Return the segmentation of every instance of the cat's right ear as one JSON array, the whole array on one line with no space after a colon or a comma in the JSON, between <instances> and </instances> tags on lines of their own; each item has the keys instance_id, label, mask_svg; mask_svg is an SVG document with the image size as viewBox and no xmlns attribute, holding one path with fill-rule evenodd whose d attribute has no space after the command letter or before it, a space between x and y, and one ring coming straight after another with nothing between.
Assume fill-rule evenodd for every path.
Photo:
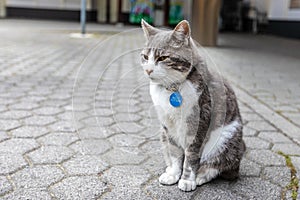
<instances>
[{"instance_id":1,"label":"cat's right ear","mask_svg":"<svg viewBox=\"0 0 300 200\"><path fill-rule=\"evenodd\" d=\"M149 40L149 37L156 34L158 31L159 30L155 28L149 24L144 20L142 18L141 23L141 25L144 32L144 34L147 40Z\"/></svg>"}]
</instances>

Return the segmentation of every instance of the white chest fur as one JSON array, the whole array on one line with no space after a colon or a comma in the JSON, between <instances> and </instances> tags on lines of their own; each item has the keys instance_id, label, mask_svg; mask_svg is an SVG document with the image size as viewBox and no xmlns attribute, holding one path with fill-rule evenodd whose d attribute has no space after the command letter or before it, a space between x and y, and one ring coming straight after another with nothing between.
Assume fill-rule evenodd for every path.
<instances>
[{"instance_id":1,"label":"white chest fur","mask_svg":"<svg viewBox=\"0 0 300 200\"><path fill-rule=\"evenodd\" d=\"M172 92L167 90L163 87L154 83L150 83L150 93L155 107L157 111L159 120L168 128L169 135L174 139L176 143L180 145L181 147L185 148L186 144L186 136L188 129L186 121L193 111L193 107L198 106L198 101L199 95L196 89L190 81L186 81L180 86L179 91L182 96L183 100L181 107L174 107L169 103L169 98Z\"/></svg>"}]
</instances>

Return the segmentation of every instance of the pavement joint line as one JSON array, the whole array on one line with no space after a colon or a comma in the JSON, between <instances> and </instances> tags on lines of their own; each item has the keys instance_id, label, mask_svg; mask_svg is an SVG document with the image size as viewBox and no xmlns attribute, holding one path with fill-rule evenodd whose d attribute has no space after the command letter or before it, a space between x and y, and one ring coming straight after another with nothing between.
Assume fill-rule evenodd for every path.
<instances>
[{"instance_id":1,"label":"pavement joint line","mask_svg":"<svg viewBox=\"0 0 300 200\"><path fill-rule=\"evenodd\" d=\"M296 126L281 116L279 115L263 103L253 97L246 90L234 83L236 87L234 88L237 93L237 97L245 104L249 105L250 104L253 110L254 110L259 114L265 119L270 122L273 126L280 130L281 134L282 133L290 139L297 145L300 146L300 138L297 142L292 136L300 135L300 129ZM259 112L258 106L259 107L265 111L267 112ZM289 127L282 128L283 123L284 124ZM272 116L274 118L269 118ZM288 130L290 131L285 131Z\"/></svg>"}]
</instances>

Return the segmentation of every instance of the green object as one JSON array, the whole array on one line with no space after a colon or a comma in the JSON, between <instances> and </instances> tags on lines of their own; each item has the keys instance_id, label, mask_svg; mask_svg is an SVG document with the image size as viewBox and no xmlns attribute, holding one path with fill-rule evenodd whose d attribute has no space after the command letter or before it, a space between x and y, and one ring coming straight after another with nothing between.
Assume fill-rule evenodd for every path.
<instances>
[{"instance_id":1,"label":"green object","mask_svg":"<svg viewBox=\"0 0 300 200\"><path fill-rule=\"evenodd\" d=\"M173 0L170 2L169 15L169 24L172 25L179 23L180 21L184 19L183 14L183 1L181 0Z\"/></svg>"}]
</instances>

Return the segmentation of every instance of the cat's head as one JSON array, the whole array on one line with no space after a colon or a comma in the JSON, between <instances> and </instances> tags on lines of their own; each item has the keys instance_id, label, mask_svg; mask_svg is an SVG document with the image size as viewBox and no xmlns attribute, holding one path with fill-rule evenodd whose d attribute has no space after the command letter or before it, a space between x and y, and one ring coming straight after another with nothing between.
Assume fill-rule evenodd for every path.
<instances>
[{"instance_id":1,"label":"cat's head","mask_svg":"<svg viewBox=\"0 0 300 200\"><path fill-rule=\"evenodd\" d=\"M190 38L191 33L189 23L185 20L181 21L175 28L174 30L160 30L153 27L143 20L142 20L141 24L143 29L146 40L146 44L145 47L141 53L141 61L145 75L150 78L152 82L158 83L163 85L168 86L173 83L181 82L185 80L191 69L192 63L192 59L191 36Z\"/></svg>"}]
</instances>

